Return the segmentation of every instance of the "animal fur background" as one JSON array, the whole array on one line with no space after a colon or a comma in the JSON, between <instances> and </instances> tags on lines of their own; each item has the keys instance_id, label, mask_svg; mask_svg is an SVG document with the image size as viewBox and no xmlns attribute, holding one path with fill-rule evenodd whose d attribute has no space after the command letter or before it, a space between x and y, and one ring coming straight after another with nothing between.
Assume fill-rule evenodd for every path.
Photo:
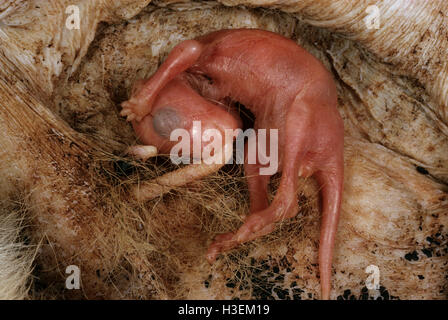
<instances>
[{"instance_id":1,"label":"animal fur background","mask_svg":"<svg viewBox=\"0 0 448 320\"><path fill-rule=\"evenodd\" d=\"M152 74L173 46L182 40L222 28L250 27L271 30L293 39L319 58L333 74L338 84L340 109L346 129L344 199L335 253L332 298L442 299L448 296L448 64L448 4L442 0L347 1L342 0L240 1L123 1L0 0L0 275L12 274L0 279L0 298L185 298L308 299L319 298L317 252L320 218L318 191L312 179L301 181L302 191L298 198L301 210L297 217L279 225L274 233L229 253L209 267L203 255L215 234L235 229L248 209L248 196L241 168L231 165L202 181L145 204L129 202L126 192L128 186L175 168L163 157L145 164L123 157L123 150L136 141L131 128L119 115L119 103L127 98L134 81ZM65 285L65 267L74 264L81 268L82 290L66 290ZM367 290L365 282L369 274L364 272L368 265L376 265L380 272L380 290ZM80 10L80 30L66 28L67 6L75 4ZM380 13L380 29L368 29L365 21L368 5L377 5ZM274 179L270 186L274 193L278 180Z\"/></svg>"}]
</instances>

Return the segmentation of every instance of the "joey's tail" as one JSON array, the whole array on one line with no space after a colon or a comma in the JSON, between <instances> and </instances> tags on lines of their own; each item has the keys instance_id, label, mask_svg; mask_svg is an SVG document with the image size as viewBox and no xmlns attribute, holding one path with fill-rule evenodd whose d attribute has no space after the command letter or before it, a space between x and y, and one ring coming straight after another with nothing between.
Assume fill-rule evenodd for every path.
<instances>
[{"instance_id":1,"label":"joey's tail","mask_svg":"<svg viewBox=\"0 0 448 320\"><path fill-rule=\"evenodd\" d=\"M321 289L321 299L328 300L330 296L331 286L332 260L335 240L335 236L337 231L341 205L343 184L343 167L341 166L336 173L330 173L322 171L317 174L317 178L318 182L321 187L322 197L322 218L320 239L319 252L319 265Z\"/></svg>"}]
</instances>

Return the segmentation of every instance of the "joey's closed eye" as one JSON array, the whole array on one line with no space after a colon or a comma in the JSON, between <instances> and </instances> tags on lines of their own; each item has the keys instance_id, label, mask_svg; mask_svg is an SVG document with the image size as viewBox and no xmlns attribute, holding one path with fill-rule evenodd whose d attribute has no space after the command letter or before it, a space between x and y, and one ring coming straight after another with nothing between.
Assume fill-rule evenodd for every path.
<instances>
[{"instance_id":1,"label":"joey's closed eye","mask_svg":"<svg viewBox=\"0 0 448 320\"><path fill-rule=\"evenodd\" d=\"M172 108L168 106L157 110L153 117L153 126L155 131L161 136L168 139L172 131L182 126L182 122L180 117L177 111Z\"/></svg>"}]
</instances>

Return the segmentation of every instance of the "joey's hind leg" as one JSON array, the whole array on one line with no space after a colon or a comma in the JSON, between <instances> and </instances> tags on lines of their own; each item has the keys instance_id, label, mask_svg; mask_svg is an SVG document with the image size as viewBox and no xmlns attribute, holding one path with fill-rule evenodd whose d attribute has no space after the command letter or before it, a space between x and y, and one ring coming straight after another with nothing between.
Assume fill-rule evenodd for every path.
<instances>
[{"instance_id":1,"label":"joey's hind leg","mask_svg":"<svg viewBox=\"0 0 448 320\"><path fill-rule=\"evenodd\" d=\"M250 214L266 209L269 205L268 196L268 185L271 176L267 175L259 175L260 164L247 164L247 144L246 146L246 157L244 165L245 176L248 188L250 201ZM216 236L213 242L209 247L207 254L207 259L211 264L215 260L218 254L224 251L227 251L238 246L239 244L234 237L234 232L229 232L227 233ZM273 231L275 225L271 224L254 234L253 234L251 239L255 239L260 237Z\"/></svg>"},{"instance_id":2,"label":"joey's hind leg","mask_svg":"<svg viewBox=\"0 0 448 320\"><path fill-rule=\"evenodd\" d=\"M220 248L223 251L236 246L241 243L246 242L268 233L274 229L275 222L295 216L298 211L297 197L298 177L302 162L306 155L313 135L311 131L312 115L309 113L303 112L299 105L293 105L287 115L283 135L288 143L284 150L278 150L283 153L282 170L282 174L279 187L273 201L268 207L252 213L247 217L244 223L232 237L228 234L222 238L217 238L221 243L215 241L209 249L209 253L219 254L216 248ZM306 164L307 171L312 171L311 164Z\"/></svg>"},{"instance_id":3,"label":"joey's hind leg","mask_svg":"<svg viewBox=\"0 0 448 320\"><path fill-rule=\"evenodd\" d=\"M301 100L295 102L287 116L285 138L288 144L284 151L284 162L280 186L272 204L266 209L250 215L243 225L235 235L235 240L240 243L250 241L256 233L277 221L297 215L297 200L296 195L298 182L297 178L299 174L308 176L313 175L321 188L322 200L322 215L321 232L319 248L319 266L321 281L321 299L329 299L331 287L331 272L333 251L340 211L343 185L343 170L344 163L343 159L344 133L342 120L336 110L317 104L315 100ZM316 119L316 112L319 108L325 112L324 118Z\"/></svg>"},{"instance_id":4,"label":"joey's hind leg","mask_svg":"<svg viewBox=\"0 0 448 320\"><path fill-rule=\"evenodd\" d=\"M235 234L234 238L237 242L242 243L248 241L253 238L253 235L279 221L294 217L298 212L297 194L298 188L298 180L299 172L310 176L314 170L313 163L308 160L310 158L308 154L314 141L314 132L313 124L315 123L313 109L302 101L294 101L288 110L284 127L282 134L285 142L283 149L278 151L283 155L281 167L282 174L277 192L271 204L267 208L251 214Z\"/></svg>"},{"instance_id":5,"label":"joey's hind leg","mask_svg":"<svg viewBox=\"0 0 448 320\"><path fill-rule=\"evenodd\" d=\"M256 239L273 231L275 227L275 222L292 217L297 213L297 200L296 193L297 185L298 165L292 165L287 170L283 172L279 188L273 202L267 207L255 212L251 212L237 232L230 232L216 237L214 242L210 246L207 253L207 259L211 264L221 252L236 248L239 244ZM295 179L291 178L294 174L290 172L295 172Z\"/></svg>"},{"instance_id":6,"label":"joey's hind leg","mask_svg":"<svg viewBox=\"0 0 448 320\"><path fill-rule=\"evenodd\" d=\"M268 196L268 186L270 179L270 175L259 175L260 165L258 164L249 164L245 160L244 169L245 176L247 183L248 188L250 203L250 213L253 213L262 210L266 209L269 205Z\"/></svg>"}]
</instances>

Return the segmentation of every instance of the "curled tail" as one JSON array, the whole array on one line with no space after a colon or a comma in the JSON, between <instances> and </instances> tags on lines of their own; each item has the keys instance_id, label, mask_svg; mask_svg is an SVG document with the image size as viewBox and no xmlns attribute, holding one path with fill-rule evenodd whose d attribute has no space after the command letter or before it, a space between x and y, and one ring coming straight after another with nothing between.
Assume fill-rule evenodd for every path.
<instances>
[{"instance_id":1,"label":"curled tail","mask_svg":"<svg viewBox=\"0 0 448 320\"><path fill-rule=\"evenodd\" d=\"M337 168L335 172L321 171L315 175L321 188L322 196L322 218L320 239L319 252L319 265L321 289L321 299L328 300L330 296L331 286L331 279L333 251L338 224L342 197L343 181L343 164Z\"/></svg>"}]
</instances>

